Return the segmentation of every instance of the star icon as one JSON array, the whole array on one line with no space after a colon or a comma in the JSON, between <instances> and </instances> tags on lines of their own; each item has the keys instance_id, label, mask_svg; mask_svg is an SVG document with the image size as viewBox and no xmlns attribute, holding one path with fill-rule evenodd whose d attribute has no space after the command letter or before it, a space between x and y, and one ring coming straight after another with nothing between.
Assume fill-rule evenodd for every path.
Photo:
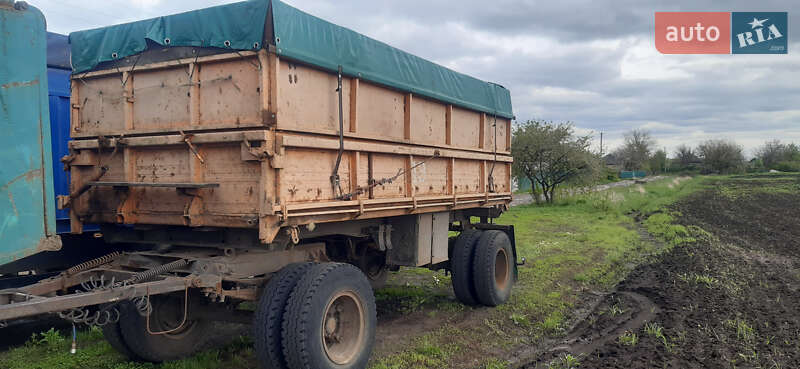
<instances>
[{"instance_id":1,"label":"star icon","mask_svg":"<svg viewBox=\"0 0 800 369\"><path fill-rule=\"evenodd\" d=\"M752 28L750 29L754 29L757 27L763 27L763 23L769 19L758 20L757 18L754 18L752 22L748 23L749 24L750 24Z\"/></svg>"}]
</instances>

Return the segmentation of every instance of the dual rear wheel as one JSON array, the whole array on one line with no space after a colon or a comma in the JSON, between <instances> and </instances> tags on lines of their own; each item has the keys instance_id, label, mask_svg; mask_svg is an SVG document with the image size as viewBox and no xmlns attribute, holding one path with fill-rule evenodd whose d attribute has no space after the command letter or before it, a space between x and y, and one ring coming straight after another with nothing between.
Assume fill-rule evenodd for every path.
<instances>
[{"instance_id":1,"label":"dual rear wheel","mask_svg":"<svg viewBox=\"0 0 800 369\"><path fill-rule=\"evenodd\" d=\"M452 281L455 294L459 301L467 305L476 305L495 306L505 303L510 297L512 287L515 281L515 259L510 240L505 232L497 230L485 230L469 229L462 232L457 238L453 247L451 263Z\"/></svg>"},{"instance_id":2,"label":"dual rear wheel","mask_svg":"<svg viewBox=\"0 0 800 369\"><path fill-rule=\"evenodd\" d=\"M300 263L287 266L270 280L261 297L254 321L256 354L263 367L281 369L311 368L316 369L336 368L345 369L366 367L372 348L377 322L374 298L370 283L361 270L349 264L339 263Z\"/></svg>"}]
</instances>

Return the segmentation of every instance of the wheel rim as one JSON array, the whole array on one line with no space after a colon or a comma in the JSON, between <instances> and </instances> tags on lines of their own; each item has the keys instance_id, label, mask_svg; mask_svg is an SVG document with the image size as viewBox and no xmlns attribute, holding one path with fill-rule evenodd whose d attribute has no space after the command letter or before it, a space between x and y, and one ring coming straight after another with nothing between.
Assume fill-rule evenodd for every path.
<instances>
[{"instance_id":1,"label":"wheel rim","mask_svg":"<svg viewBox=\"0 0 800 369\"><path fill-rule=\"evenodd\" d=\"M500 248L496 254L495 261L495 268L494 272L495 276L495 283L498 289L503 290L508 286L510 277L509 268L508 256L504 248Z\"/></svg>"},{"instance_id":2,"label":"wheel rim","mask_svg":"<svg viewBox=\"0 0 800 369\"><path fill-rule=\"evenodd\" d=\"M326 307L323 317L321 333L323 346L326 354L331 361L339 365L351 363L362 349L365 333L365 315L364 308L359 297L352 291L342 291L335 293Z\"/></svg>"}]
</instances>

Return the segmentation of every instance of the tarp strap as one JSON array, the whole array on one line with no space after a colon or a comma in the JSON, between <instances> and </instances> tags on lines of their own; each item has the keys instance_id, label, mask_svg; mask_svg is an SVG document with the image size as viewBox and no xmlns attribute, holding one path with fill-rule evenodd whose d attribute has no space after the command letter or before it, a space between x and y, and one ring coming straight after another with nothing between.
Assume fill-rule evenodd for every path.
<instances>
[{"instance_id":1,"label":"tarp strap","mask_svg":"<svg viewBox=\"0 0 800 369\"><path fill-rule=\"evenodd\" d=\"M338 65L337 87L336 91L338 94L338 101L339 135L339 146L337 158L330 179L332 187L334 198L338 198L342 197L343 193L341 186L340 178L338 172L343 154L344 150L344 136L343 113L343 103L342 80L342 66Z\"/></svg>"},{"instance_id":2,"label":"tarp strap","mask_svg":"<svg viewBox=\"0 0 800 369\"><path fill-rule=\"evenodd\" d=\"M493 177L493 172L495 168L497 161L497 125L496 112L493 114L494 140L494 145L493 152L494 158L488 176L488 192L496 192L495 189ZM506 133L509 134L511 133Z\"/></svg>"}]
</instances>

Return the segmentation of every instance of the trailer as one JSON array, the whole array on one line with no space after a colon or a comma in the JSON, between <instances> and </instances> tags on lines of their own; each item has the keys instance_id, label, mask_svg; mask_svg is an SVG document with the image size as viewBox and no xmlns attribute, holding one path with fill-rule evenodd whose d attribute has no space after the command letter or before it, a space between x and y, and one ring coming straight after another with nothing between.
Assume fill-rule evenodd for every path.
<instances>
[{"instance_id":1,"label":"trailer","mask_svg":"<svg viewBox=\"0 0 800 369\"><path fill-rule=\"evenodd\" d=\"M71 232L81 233L86 224L99 224L105 243L125 246L26 287L0 291L0 321L56 312L68 320L101 326L111 346L135 359L158 362L192 354L209 334L212 320L252 322L257 356L266 368L365 368L374 340L376 317L373 289L382 286L389 271L408 266L450 270L456 297L465 304L495 306L508 300L516 275L517 260L513 228L492 223L511 203L511 105L509 91L499 85L472 78L302 12L278 0L253 0L71 34L70 151L61 161L70 174L69 193L57 197L58 208L68 210ZM245 301L257 302L255 312L240 308Z\"/></svg>"}]
</instances>

